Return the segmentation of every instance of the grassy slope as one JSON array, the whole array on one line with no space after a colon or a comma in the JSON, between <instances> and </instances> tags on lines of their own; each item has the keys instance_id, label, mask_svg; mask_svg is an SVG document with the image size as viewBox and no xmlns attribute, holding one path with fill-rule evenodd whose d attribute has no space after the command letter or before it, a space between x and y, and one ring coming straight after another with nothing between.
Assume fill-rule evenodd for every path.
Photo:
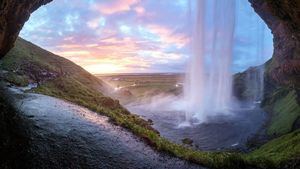
<instances>
[{"instance_id":1,"label":"grassy slope","mask_svg":"<svg viewBox=\"0 0 300 169\"><path fill-rule=\"evenodd\" d=\"M269 83L272 89L265 94L266 98L265 97L263 105L264 109L271 114L271 118L267 130L267 134L271 136L280 136L288 133L292 131L294 123L300 118L300 100L299 96L300 86L300 76L296 74L292 74L286 77L286 85L282 86L277 84L276 82L272 82L271 76L272 72L271 70L275 69L278 64L272 59L265 64L265 78L268 78L270 82Z\"/></svg>"},{"instance_id":2,"label":"grassy slope","mask_svg":"<svg viewBox=\"0 0 300 169\"><path fill-rule=\"evenodd\" d=\"M196 151L181 145L175 144L161 137L151 126L147 121L143 120L137 116L131 114L116 101L102 94L105 87L104 83L81 68L73 63L69 61L44 50L26 41L19 39L16 44L16 47L3 59L1 67L9 72L6 77L13 75L24 81L34 81L34 74L43 75L41 72L49 72L53 73L43 78L40 86L33 91L40 93L60 98L79 104L99 113L110 117L111 121L128 129L145 140L151 145L158 149L169 153L181 158L192 161L199 164L214 168L244 168L245 163L249 163L256 166L262 166L267 162L271 161L270 166L275 163L273 158L267 155L268 152L272 152L274 156L278 156L279 159L275 159L275 161L284 161L282 155L284 151L274 146L268 146L269 144L281 144L282 147L291 145L288 138L279 139L276 143L271 142L249 155L242 155L234 153L220 152L206 152ZM265 160L258 160L264 155ZM291 152L292 154L299 150ZM29 64L29 69L27 68Z\"/></svg>"},{"instance_id":3,"label":"grassy slope","mask_svg":"<svg viewBox=\"0 0 300 169\"><path fill-rule=\"evenodd\" d=\"M245 158L247 162L260 167L261 168L274 168L285 165L294 159L295 160L299 160L300 156L300 129L289 134L280 137L269 142L258 149L245 156Z\"/></svg>"},{"instance_id":4,"label":"grassy slope","mask_svg":"<svg viewBox=\"0 0 300 169\"><path fill-rule=\"evenodd\" d=\"M90 88L97 90L98 92L102 92L106 90L107 86L104 82L87 72L81 67L66 59L49 52L35 45L20 38L16 42L15 47L2 59L0 63L1 68L9 71L9 75L4 77L9 79L10 78L13 83L15 78L18 84L18 81L22 81L23 83L19 85L27 85L29 81L34 82L38 80L34 76L38 75L41 77L40 81L47 80L55 78L59 76L71 76L75 77L76 81L83 83Z\"/></svg>"},{"instance_id":5,"label":"grassy slope","mask_svg":"<svg viewBox=\"0 0 300 169\"><path fill-rule=\"evenodd\" d=\"M295 90L290 90L292 91L288 91L288 93L283 96L282 96L275 100L272 106L273 114L272 116L270 125L267 130L268 135L280 135L288 133L291 131L294 123L299 117L300 119L300 106L297 102L297 95Z\"/></svg>"}]
</instances>

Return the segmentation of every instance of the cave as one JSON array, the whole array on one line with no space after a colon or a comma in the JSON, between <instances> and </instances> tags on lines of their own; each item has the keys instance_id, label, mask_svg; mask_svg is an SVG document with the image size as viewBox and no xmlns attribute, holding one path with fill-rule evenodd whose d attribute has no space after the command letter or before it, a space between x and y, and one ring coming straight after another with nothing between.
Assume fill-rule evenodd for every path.
<instances>
[{"instance_id":1,"label":"cave","mask_svg":"<svg viewBox=\"0 0 300 169\"><path fill-rule=\"evenodd\" d=\"M268 63L268 68L265 77L269 90L264 93L265 102L269 102L268 98L272 97L274 90L279 87L286 87L290 89L296 89L300 82L300 30L300 3L296 0L284 0L280 1L260 0L249 0L249 3L272 31L273 37L274 50L272 58ZM51 2L53 0L25 0L21 2L13 2L9 0L4 0L0 2L0 58L4 57L12 47L13 47L24 24L29 18L31 14L41 6ZM17 124L14 120L10 121L10 120L15 117L5 114L1 114L1 120L9 122L2 125L5 127ZM299 124L299 119L294 125L295 130ZM110 100L109 104L117 104ZM4 108L7 110L6 104L10 103L5 103ZM19 138L23 136L21 136L11 136ZM299 99L300 91L297 94ZM18 128L14 130L20 130Z\"/></svg>"}]
</instances>

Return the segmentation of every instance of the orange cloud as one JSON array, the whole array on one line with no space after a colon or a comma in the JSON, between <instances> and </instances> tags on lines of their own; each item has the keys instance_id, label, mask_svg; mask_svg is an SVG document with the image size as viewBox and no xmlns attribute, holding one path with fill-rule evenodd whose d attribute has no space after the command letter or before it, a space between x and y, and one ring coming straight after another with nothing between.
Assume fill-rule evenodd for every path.
<instances>
[{"instance_id":1,"label":"orange cloud","mask_svg":"<svg viewBox=\"0 0 300 169\"><path fill-rule=\"evenodd\" d=\"M56 47L55 53L62 56L75 62L87 70L92 73L112 73L129 72L133 72L140 69L143 70L146 68L150 67L151 63L147 62L149 61L138 56L138 51L143 49L140 43L131 38L123 38L119 39L115 37L110 38L100 39L97 43L88 43L84 44L80 43L76 44L76 41L72 42L66 41L62 41L67 44L60 45Z\"/></svg>"}]
</instances>

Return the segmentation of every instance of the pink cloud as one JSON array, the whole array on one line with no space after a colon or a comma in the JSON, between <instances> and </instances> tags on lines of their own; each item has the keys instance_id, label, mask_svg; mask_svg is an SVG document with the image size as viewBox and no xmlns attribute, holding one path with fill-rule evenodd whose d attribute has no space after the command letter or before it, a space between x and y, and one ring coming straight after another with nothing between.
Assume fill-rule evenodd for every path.
<instances>
[{"instance_id":1,"label":"pink cloud","mask_svg":"<svg viewBox=\"0 0 300 169\"><path fill-rule=\"evenodd\" d=\"M138 6L134 8L135 12L140 16L146 15L145 14L145 8L141 6Z\"/></svg>"},{"instance_id":2,"label":"pink cloud","mask_svg":"<svg viewBox=\"0 0 300 169\"><path fill-rule=\"evenodd\" d=\"M186 34L182 33L174 33L174 30L164 26L160 25L159 25L151 24L153 25L148 25L147 27L150 31L151 32L158 35L161 39L161 43L162 42L168 45L172 44L176 46L177 48L181 48L185 46L189 41L189 39Z\"/></svg>"},{"instance_id":3,"label":"pink cloud","mask_svg":"<svg viewBox=\"0 0 300 169\"><path fill-rule=\"evenodd\" d=\"M133 6L138 4L141 1L139 0L113 0L115 1L110 1L104 4L97 4L92 7L92 9L100 11L102 14L109 15L117 13L130 11L133 7Z\"/></svg>"},{"instance_id":4,"label":"pink cloud","mask_svg":"<svg viewBox=\"0 0 300 169\"><path fill-rule=\"evenodd\" d=\"M98 27L99 23L98 18L94 19L93 19L87 22L87 26L92 29L96 29Z\"/></svg>"}]
</instances>

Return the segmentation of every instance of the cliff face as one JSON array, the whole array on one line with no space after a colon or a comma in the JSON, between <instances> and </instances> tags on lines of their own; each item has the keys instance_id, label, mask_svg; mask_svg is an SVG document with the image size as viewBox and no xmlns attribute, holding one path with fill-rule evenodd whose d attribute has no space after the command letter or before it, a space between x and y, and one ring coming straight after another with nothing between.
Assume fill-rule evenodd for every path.
<instances>
[{"instance_id":1,"label":"cliff face","mask_svg":"<svg viewBox=\"0 0 300 169\"><path fill-rule=\"evenodd\" d=\"M31 13L37 9L41 6L46 4L52 1L53 0L24 0L20 1L12 0L1 0L0 3L0 58L2 58L13 46L18 36L18 35L24 24L29 18Z\"/></svg>"},{"instance_id":2,"label":"cliff face","mask_svg":"<svg viewBox=\"0 0 300 169\"><path fill-rule=\"evenodd\" d=\"M274 37L273 41L274 43L274 52L271 64L267 69L267 73L270 78L280 85L295 84L299 84L300 66L300 0L249 0L249 1L254 9L258 14L265 22L271 30Z\"/></svg>"},{"instance_id":3,"label":"cliff face","mask_svg":"<svg viewBox=\"0 0 300 169\"><path fill-rule=\"evenodd\" d=\"M300 0L249 0L249 1L256 12L265 22L271 30L273 35L274 51L272 59L265 64L265 74L264 97L261 105L270 115L270 119L267 125L267 134L271 136L276 136L288 133L299 128L300 114Z\"/></svg>"}]
</instances>

